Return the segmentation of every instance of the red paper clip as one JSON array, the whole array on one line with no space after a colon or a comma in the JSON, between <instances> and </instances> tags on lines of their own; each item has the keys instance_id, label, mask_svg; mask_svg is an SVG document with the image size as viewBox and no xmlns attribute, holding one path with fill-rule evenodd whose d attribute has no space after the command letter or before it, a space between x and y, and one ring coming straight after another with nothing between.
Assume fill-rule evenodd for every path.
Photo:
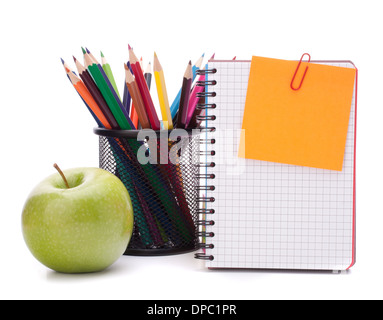
<instances>
[{"instance_id":1,"label":"red paper clip","mask_svg":"<svg viewBox=\"0 0 383 320\"><path fill-rule=\"evenodd\" d=\"M293 84L296 76L298 72L300 66L305 55L309 56L308 57L308 64L311 60L311 58L310 54L306 53L304 53L301 58L296 69L290 85L291 89L296 91L300 89L301 87L307 72L308 68L308 66L307 65L303 75L300 83L298 88L294 88Z\"/></svg>"}]
</instances>

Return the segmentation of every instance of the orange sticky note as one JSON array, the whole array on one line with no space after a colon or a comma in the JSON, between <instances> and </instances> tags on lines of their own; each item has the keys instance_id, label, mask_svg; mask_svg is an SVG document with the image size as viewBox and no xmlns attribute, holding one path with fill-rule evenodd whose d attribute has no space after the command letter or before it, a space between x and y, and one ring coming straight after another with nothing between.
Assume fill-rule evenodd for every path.
<instances>
[{"instance_id":1,"label":"orange sticky note","mask_svg":"<svg viewBox=\"0 0 383 320\"><path fill-rule=\"evenodd\" d=\"M240 144L240 150L245 150L245 155L238 156L252 159L341 171L343 164L350 112L354 88L356 69L340 67L311 63L302 63L294 83L298 87L304 70L308 65L308 70L300 90L296 91L291 89L290 83L299 62L258 57L253 57L251 66L242 129L246 135L241 135Z\"/></svg>"}]
</instances>

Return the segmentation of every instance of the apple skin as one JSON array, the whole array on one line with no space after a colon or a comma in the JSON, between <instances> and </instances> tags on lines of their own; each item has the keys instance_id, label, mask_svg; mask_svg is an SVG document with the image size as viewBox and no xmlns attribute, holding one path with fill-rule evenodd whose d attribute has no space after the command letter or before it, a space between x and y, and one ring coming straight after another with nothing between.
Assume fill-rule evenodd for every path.
<instances>
[{"instance_id":1,"label":"apple skin","mask_svg":"<svg viewBox=\"0 0 383 320\"><path fill-rule=\"evenodd\" d=\"M131 238L133 229L133 210L129 193L119 178L100 168L76 168L63 171L71 188L67 189L61 176L57 173L48 177L35 187L27 199L22 212L22 231L27 246L36 259L49 268L62 273L80 273L95 272L103 270L110 266L124 253Z\"/></svg>"}]
</instances>

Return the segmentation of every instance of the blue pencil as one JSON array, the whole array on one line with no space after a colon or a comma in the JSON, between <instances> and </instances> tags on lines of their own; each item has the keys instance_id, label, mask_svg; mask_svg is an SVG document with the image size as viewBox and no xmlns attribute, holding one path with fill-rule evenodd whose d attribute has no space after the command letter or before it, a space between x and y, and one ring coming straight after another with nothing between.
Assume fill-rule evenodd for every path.
<instances>
[{"instance_id":1,"label":"blue pencil","mask_svg":"<svg viewBox=\"0 0 383 320\"><path fill-rule=\"evenodd\" d=\"M94 113L85 101L81 96L79 93L79 95L80 97L96 122L100 128L104 128L104 127L101 122ZM69 71L70 69L62 58L60 58L64 67L64 70L66 67ZM67 77L70 82L71 82L69 77L67 73ZM76 74L75 72L71 70L73 74L77 75Z\"/></svg>"}]
</instances>

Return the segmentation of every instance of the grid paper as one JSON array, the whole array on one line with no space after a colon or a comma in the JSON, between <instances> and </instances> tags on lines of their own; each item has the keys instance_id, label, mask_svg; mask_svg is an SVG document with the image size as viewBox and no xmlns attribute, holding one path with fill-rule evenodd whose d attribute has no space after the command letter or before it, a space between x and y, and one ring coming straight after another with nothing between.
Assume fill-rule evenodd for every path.
<instances>
[{"instance_id":1,"label":"grid paper","mask_svg":"<svg viewBox=\"0 0 383 320\"><path fill-rule=\"evenodd\" d=\"M251 65L250 61L210 61L208 68L217 68L217 73L209 75L209 80L216 80L217 84L208 90L216 92L216 97L209 97L208 103L215 103L218 107L209 113L216 115L216 120L208 124L217 128L216 132L209 133L208 137L217 139L214 148L217 154L213 157L208 157L207 161L214 161L217 165L211 170L216 176L214 183L216 190L207 193L207 197L215 197L215 202L206 206L215 209L215 213L212 217L216 225L207 227L207 232L214 232L215 236L206 240L214 245L214 249L208 249L207 254L214 256L214 260L206 262L207 267L212 268L304 269L315 270L346 270L353 262L354 220L354 153L355 89L351 110L343 168L342 172L247 159L237 158L248 80ZM350 62L336 62L326 64L354 68Z\"/></svg>"}]
</instances>

